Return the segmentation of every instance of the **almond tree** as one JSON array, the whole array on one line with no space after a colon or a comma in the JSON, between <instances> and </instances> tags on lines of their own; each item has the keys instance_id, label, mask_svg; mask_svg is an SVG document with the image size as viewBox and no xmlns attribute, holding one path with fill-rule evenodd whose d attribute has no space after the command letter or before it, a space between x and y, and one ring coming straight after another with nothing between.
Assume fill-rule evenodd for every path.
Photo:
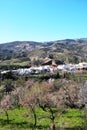
<instances>
[{"instance_id":1,"label":"almond tree","mask_svg":"<svg viewBox=\"0 0 87 130\"><path fill-rule=\"evenodd\" d=\"M15 86L16 85L12 83L14 82L10 79L8 80L6 80L4 86L3 91L3 93L4 91L3 96L0 101L0 106L3 110L4 111L7 118L7 123L9 123L9 119L8 110L12 108L13 107L12 96L11 94L14 90Z\"/></svg>"},{"instance_id":2,"label":"almond tree","mask_svg":"<svg viewBox=\"0 0 87 130\"><path fill-rule=\"evenodd\" d=\"M20 97L22 96L19 96L19 101L21 105L25 107L29 107L32 113L33 113L34 121L34 127L36 127L37 123L37 116L36 111L36 107L38 104L37 103L38 91L36 85L37 87L37 83L35 83L35 85L29 88L30 87L25 87L24 92L24 96Z\"/></svg>"},{"instance_id":3,"label":"almond tree","mask_svg":"<svg viewBox=\"0 0 87 130\"><path fill-rule=\"evenodd\" d=\"M80 85L79 93L80 103L83 108L84 106L84 126L85 128L83 129L87 129L87 81L86 81Z\"/></svg>"},{"instance_id":4,"label":"almond tree","mask_svg":"<svg viewBox=\"0 0 87 130\"><path fill-rule=\"evenodd\" d=\"M86 81L80 85L79 93L77 94L79 94L80 102L81 102L83 106L85 106L86 109L87 107L87 81Z\"/></svg>"},{"instance_id":5,"label":"almond tree","mask_svg":"<svg viewBox=\"0 0 87 130\"><path fill-rule=\"evenodd\" d=\"M4 111L7 118L7 122L9 125L9 119L8 110L12 108L11 100L11 96L9 95L5 95L1 101L0 106L1 104L1 107Z\"/></svg>"},{"instance_id":6,"label":"almond tree","mask_svg":"<svg viewBox=\"0 0 87 130\"><path fill-rule=\"evenodd\" d=\"M26 99L25 99L26 101L25 101L25 104L23 105L28 106L33 114L33 117L34 117L34 127L36 127L37 124L37 114L36 114L36 106L37 106L36 98L34 94L31 93L31 94L28 95L27 93L26 97L25 97ZM28 97L27 96L28 96ZM27 97L27 98L26 98Z\"/></svg>"},{"instance_id":7,"label":"almond tree","mask_svg":"<svg viewBox=\"0 0 87 130\"><path fill-rule=\"evenodd\" d=\"M63 86L64 91L64 95L63 98L64 96L64 101L65 105L66 105L72 108L82 108L83 107L83 103L81 95L81 92L83 92L81 89L81 85L82 84L71 81L66 81L64 88Z\"/></svg>"},{"instance_id":8,"label":"almond tree","mask_svg":"<svg viewBox=\"0 0 87 130\"><path fill-rule=\"evenodd\" d=\"M52 82L50 83L43 82L39 87L40 87L40 92L38 98L38 102L40 109L41 107L43 111L48 111L50 113L50 117L49 118L51 121L51 130L56 130L55 123L56 122L54 122L56 117L55 113L59 112L58 111L58 110L54 108L60 108L62 105L62 92L64 91L58 90L57 92L53 92L52 93L53 89L54 86ZM61 94L61 99L60 97Z\"/></svg>"}]
</instances>

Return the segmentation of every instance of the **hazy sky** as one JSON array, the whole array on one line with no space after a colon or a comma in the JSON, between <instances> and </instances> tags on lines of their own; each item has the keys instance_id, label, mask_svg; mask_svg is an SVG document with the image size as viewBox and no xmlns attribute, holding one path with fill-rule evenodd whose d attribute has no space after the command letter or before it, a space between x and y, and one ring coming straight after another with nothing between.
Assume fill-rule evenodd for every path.
<instances>
[{"instance_id":1,"label":"hazy sky","mask_svg":"<svg viewBox=\"0 0 87 130\"><path fill-rule=\"evenodd\" d=\"M87 0L0 0L0 43L12 41L19 41L17 40L26 41L26 40L33 41L48 41L61 39L72 38L87 38Z\"/></svg>"}]
</instances>

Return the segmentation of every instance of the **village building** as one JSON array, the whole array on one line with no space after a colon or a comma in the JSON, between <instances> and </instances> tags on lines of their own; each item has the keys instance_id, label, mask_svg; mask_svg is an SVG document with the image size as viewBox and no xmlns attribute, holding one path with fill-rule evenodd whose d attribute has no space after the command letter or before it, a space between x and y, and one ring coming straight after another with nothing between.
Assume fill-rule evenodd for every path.
<instances>
[{"instance_id":1,"label":"village building","mask_svg":"<svg viewBox=\"0 0 87 130\"><path fill-rule=\"evenodd\" d=\"M57 67L59 65L63 65L64 63L62 61L53 59L47 58L45 58L44 63L43 61L42 65L49 65L55 67Z\"/></svg>"}]
</instances>

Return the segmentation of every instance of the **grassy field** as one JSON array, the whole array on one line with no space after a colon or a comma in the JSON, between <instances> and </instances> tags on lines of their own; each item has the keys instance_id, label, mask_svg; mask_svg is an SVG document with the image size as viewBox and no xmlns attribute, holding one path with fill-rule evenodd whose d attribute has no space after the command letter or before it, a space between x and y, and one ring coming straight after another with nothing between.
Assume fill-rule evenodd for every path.
<instances>
[{"instance_id":1,"label":"grassy field","mask_svg":"<svg viewBox=\"0 0 87 130\"><path fill-rule=\"evenodd\" d=\"M9 60L6 60L2 62L0 62L0 66L9 65L18 65L22 66L27 65L28 61L21 61L18 59L13 59Z\"/></svg>"},{"instance_id":2,"label":"grassy field","mask_svg":"<svg viewBox=\"0 0 87 130\"><path fill-rule=\"evenodd\" d=\"M8 125L5 114L3 113L0 114L0 130L33 130L33 129L34 119L32 114L28 108L24 109L26 108L22 108L20 109L9 110L8 112L9 116L9 119L10 121ZM83 110L75 109L67 109L64 114L59 115L58 111L56 114L55 122L57 130L63 130L63 129L60 128L64 128L64 130L82 130L85 128L83 128L84 124L84 120L83 116L84 114ZM49 129L51 122L49 118L50 114L50 113L42 111L40 108L38 108L36 109L37 117L37 125L35 129L34 130L49 130Z\"/></svg>"}]
</instances>

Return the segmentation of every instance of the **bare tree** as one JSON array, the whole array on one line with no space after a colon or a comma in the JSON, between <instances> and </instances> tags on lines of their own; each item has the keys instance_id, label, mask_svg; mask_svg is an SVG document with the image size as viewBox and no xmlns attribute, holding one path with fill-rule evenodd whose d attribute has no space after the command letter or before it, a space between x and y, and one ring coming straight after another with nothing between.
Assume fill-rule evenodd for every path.
<instances>
[{"instance_id":1,"label":"bare tree","mask_svg":"<svg viewBox=\"0 0 87 130\"><path fill-rule=\"evenodd\" d=\"M64 92L64 101L65 105L66 105L72 108L80 108L84 107L83 99L81 98L83 98L82 93L83 95L83 90L80 83L78 83L71 81L67 81L64 87L63 86Z\"/></svg>"},{"instance_id":2,"label":"bare tree","mask_svg":"<svg viewBox=\"0 0 87 130\"><path fill-rule=\"evenodd\" d=\"M9 125L9 119L8 110L12 108L11 99L10 95L6 95L6 97L5 95L1 101L1 105L0 103L2 109L3 109L7 118L7 122Z\"/></svg>"},{"instance_id":3,"label":"bare tree","mask_svg":"<svg viewBox=\"0 0 87 130\"><path fill-rule=\"evenodd\" d=\"M37 101L38 93L37 86L36 88L37 84L36 82L34 86L29 88L25 87L24 92L25 90L23 98L19 97L20 99L20 104L25 107L29 107L32 113L33 113L34 121L34 127L36 127L37 123L37 119L36 108L38 104Z\"/></svg>"},{"instance_id":4,"label":"bare tree","mask_svg":"<svg viewBox=\"0 0 87 130\"><path fill-rule=\"evenodd\" d=\"M62 106L62 98L59 97L62 97L62 92L64 91L59 90L56 92L52 92L52 91L54 87L55 86L51 83L48 83L44 82L39 86L40 88L40 92L38 98L38 103L40 108L42 108L42 110L50 113L49 119L51 120L51 124L50 127L51 125L51 130L56 130L55 122L56 114L59 112L58 109L59 108Z\"/></svg>"},{"instance_id":5,"label":"bare tree","mask_svg":"<svg viewBox=\"0 0 87 130\"><path fill-rule=\"evenodd\" d=\"M80 103L87 108L87 81L86 81L80 85L79 94L78 92L79 95Z\"/></svg>"}]
</instances>

